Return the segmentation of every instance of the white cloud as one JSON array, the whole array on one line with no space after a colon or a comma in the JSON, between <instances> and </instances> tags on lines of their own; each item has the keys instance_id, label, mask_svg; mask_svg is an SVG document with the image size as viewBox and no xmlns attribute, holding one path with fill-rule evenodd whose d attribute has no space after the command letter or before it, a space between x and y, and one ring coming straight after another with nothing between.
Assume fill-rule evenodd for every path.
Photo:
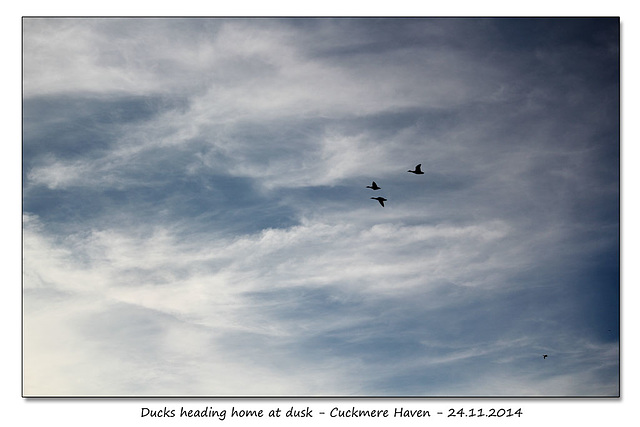
<instances>
[{"instance_id":1,"label":"white cloud","mask_svg":"<svg viewBox=\"0 0 640 427\"><path fill-rule=\"evenodd\" d=\"M492 63L461 45L438 47L437 43L425 46L412 45L392 50L373 50L361 55L330 55L331 50L347 47L362 48L370 36L326 20L320 27L323 38L315 39L303 30L266 21L201 21L199 33L180 20L25 20L25 96L84 93L103 98L126 94L176 96L185 100L185 109L162 111L150 120L130 126L113 126L109 131L118 142L98 158L68 159L51 157L34 166L28 175L29 183L56 188L103 185L125 187L131 183L123 172L146 166L140 159L148 151L160 147L187 150L195 141L209 145L211 151L203 154L200 144L193 152L194 160L185 173L225 172L261 180L266 188L334 185L347 178L366 175L362 167L383 174L418 157L435 165L442 161L442 144L460 147L459 158L475 158L460 164L477 168L481 153L469 147L467 139L494 138L475 123L460 145L460 127L438 142L425 127L406 128L390 139L363 128L358 133L345 134L332 120L417 109L442 111L479 102L493 103L491 94L513 79L513 69ZM327 120L320 134L300 132L287 140L277 136L265 137L264 141L247 141L237 130L253 124L300 129L310 118ZM450 24L440 21L423 30L436 40L442 40L442 28Z\"/></svg>"},{"instance_id":2,"label":"white cloud","mask_svg":"<svg viewBox=\"0 0 640 427\"><path fill-rule=\"evenodd\" d=\"M389 299L412 299L419 295L434 294L421 308L428 311L461 304L459 292L447 297L437 293L440 288L462 286L493 288L509 285L508 276L534 260L520 258L527 249L514 246L513 230L499 221L469 226L437 225L404 226L397 223L383 223L358 226L348 222L323 222L317 217L287 229L268 229L259 233L223 239L202 235L190 241L179 240L172 229L157 228L151 236L125 230L96 230L54 242L38 224L37 218L27 217L24 234L26 323L25 327L26 359L36 370L27 371L26 392L37 394L125 394L133 390L138 394L275 394L318 393L331 394L368 393L366 387L353 376L368 369L359 355L338 355L330 361L315 361L287 346L304 338L363 328L375 319L367 308ZM302 319L290 318L287 313L304 308L305 299L285 297L287 290L304 294L316 290L328 293L333 305L357 301L347 317L331 317L331 311L309 312ZM452 348L447 354L416 363L448 365L489 352L490 341L482 352L471 348ZM185 377L198 370L207 374L184 382ZM325 379L325 368L335 372L331 379ZM242 343L250 339L254 354ZM287 360L288 375L279 361ZM125 375L112 376L113 370L123 371ZM259 356L261 367L252 367ZM125 353L135 355L122 361ZM143 330L125 332L129 327ZM73 379L67 377L73 366Z\"/></svg>"},{"instance_id":3,"label":"white cloud","mask_svg":"<svg viewBox=\"0 0 640 427\"><path fill-rule=\"evenodd\" d=\"M25 329L27 361L51 373L43 378L40 372L29 371L26 390L45 394L54 389L56 382L65 382L65 370L74 365L78 378L90 384L69 383L56 390L63 395L68 390L93 394L91 383L100 383L102 392L120 394L127 388L125 382L138 377L108 377L108 372L118 366L119 349L104 353L102 347L114 345L131 346L137 335L123 337L104 324L104 335L91 336L92 316L108 312L112 316L143 316L150 327L163 329L162 335L142 337L150 351L157 346L166 357L179 357L181 365L196 366L201 363L211 372L213 362L222 364L227 376L233 376L235 388L224 387L225 394L236 391L266 393L293 392L304 389L292 378L284 378L278 370L260 372L259 378L278 378L271 388L266 380L249 387L251 375L259 375L242 363L232 363L234 349L215 346L216 337L249 334L279 343L309 333L316 335L360 324L370 319L370 314L353 312L349 318L327 321L322 315L293 323L277 313L287 306L274 305L277 310L270 316L268 307L246 297L256 293L270 293L288 289L320 289L363 300L376 300L386 295L411 294L411 289L437 286L441 280L465 281L478 276L478 268L461 249L471 243L482 246L504 237L506 229L497 223L463 228L383 225L360 229L348 225L313 222L283 230L273 229L233 239L215 241L203 236L196 241L180 243L170 231L161 229L145 239L130 233L105 230L70 237L63 242L54 242L39 229L37 219L28 217L24 234L26 322ZM177 375L174 360L159 360L148 366L142 357L126 361L124 369L147 375ZM341 389L312 377L320 392L334 392ZM297 359L288 351L280 349L292 365L306 366L311 362ZM46 298L52 291L61 296L42 311ZM160 387L156 392L181 393L172 381L166 388ZM66 341L51 353L52 339ZM134 327L143 320L137 318L122 327ZM264 358L277 347L266 344ZM336 361L347 367L353 365L353 360ZM84 331L70 325L88 324ZM421 249L404 252L400 246ZM58 371L58 378L47 378ZM99 368L99 372L82 372ZM144 394L144 386L136 391Z\"/></svg>"}]
</instances>

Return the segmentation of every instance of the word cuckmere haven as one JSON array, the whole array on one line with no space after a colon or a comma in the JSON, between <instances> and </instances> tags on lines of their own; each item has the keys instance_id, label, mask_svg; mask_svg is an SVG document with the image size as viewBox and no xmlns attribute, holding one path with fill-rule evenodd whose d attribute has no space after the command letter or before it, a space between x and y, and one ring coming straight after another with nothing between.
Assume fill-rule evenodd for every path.
<instances>
[{"instance_id":1,"label":"word cuckmere haven","mask_svg":"<svg viewBox=\"0 0 640 427\"><path fill-rule=\"evenodd\" d=\"M331 410L329 414L331 417L344 418L358 418L362 417L364 418L368 417L372 418L381 417L385 418L390 416L390 411L387 409L373 409L363 410L353 407L349 409L343 409L336 407ZM428 410L423 410L419 409L415 410L411 410L402 408L394 408L393 417L429 417L431 416Z\"/></svg>"}]
</instances>

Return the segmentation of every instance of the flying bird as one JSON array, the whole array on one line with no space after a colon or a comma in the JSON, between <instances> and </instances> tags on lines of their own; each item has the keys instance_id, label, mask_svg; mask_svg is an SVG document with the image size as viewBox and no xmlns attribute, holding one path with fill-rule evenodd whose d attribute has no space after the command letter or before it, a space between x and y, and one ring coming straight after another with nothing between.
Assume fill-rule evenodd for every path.
<instances>
[{"instance_id":1,"label":"flying bird","mask_svg":"<svg viewBox=\"0 0 640 427\"><path fill-rule=\"evenodd\" d=\"M371 188L373 190L378 190L382 188L378 186L374 180L372 183L372 185L368 186L365 187L367 188Z\"/></svg>"},{"instance_id":2,"label":"flying bird","mask_svg":"<svg viewBox=\"0 0 640 427\"><path fill-rule=\"evenodd\" d=\"M408 172L416 174L424 174L424 173L421 169L421 164L418 164L415 168L415 170L409 170Z\"/></svg>"},{"instance_id":3,"label":"flying bird","mask_svg":"<svg viewBox=\"0 0 640 427\"><path fill-rule=\"evenodd\" d=\"M543 355L543 359L545 359L549 356L546 354L545 354Z\"/></svg>"},{"instance_id":4,"label":"flying bird","mask_svg":"<svg viewBox=\"0 0 640 427\"><path fill-rule=\"evenodd\" d=\"M382 207L384 207L384 201L388 200L387 199L382 197L371 197L371 199L373 199L378 200Z\"/></svg>"}]
</instances>

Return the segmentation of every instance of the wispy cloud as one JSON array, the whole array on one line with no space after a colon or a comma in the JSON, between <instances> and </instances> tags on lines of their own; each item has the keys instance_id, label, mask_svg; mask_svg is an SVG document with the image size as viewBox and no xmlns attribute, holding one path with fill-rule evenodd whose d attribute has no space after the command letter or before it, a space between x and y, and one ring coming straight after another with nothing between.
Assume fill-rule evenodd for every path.
<instances>
[{"instance_id":1,"label":"wispy cloud","mask_svg":"<svg viewBox=\"0 0 640 427\"><path fill-rule=\"evenodd\" d=\"M24 27L24 207L25 393L29 395L495 395L617 394L618 192L617 23L604 20L527 20L532 30L523 34L511 20L398 19L26 19ZM366 186L375 178L388 201L383 209ZM423 177L405 172L421 162ZM603 67L589 65L596 57Z\"/></svg>"}]
</instances>

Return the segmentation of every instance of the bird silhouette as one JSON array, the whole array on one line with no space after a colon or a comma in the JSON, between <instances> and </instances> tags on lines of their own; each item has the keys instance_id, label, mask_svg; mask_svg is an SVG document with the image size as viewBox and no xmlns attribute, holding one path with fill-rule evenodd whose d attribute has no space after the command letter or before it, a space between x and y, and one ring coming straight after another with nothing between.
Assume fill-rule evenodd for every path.
<instances>
[{"instance_id":1,"label":"bird silhouette","mask_svg":"<svg viewBox=\"0 0 640 427\"><path fill-rule=\"evenodd\" d=\"M372 185L368 186L365 187L367 188L371 188L373 190L378 190L382 188L378 186L374 180L372 183Z\"/></svg>"},{"instance_id":2,"label":"bird silhouette","mask_svg":"<svg viewBox=\"0 0 640 427\"><path fill-rule=\"evenodd\" d=\"M543 355L543 359L545 359L549 356L546 354L545 354Z\"/></svg>"},{"instance_id":3,"label":"bird silhouette","mask_svg":"<svg viewBox=\"0 0 640 427\"><path fill-rule=\"evenodd\" d=\"M424 173L421 169L421 164L418 164L415 168L415 170L409 170L408 172L416 174L424 174Z\"/></svg>"},{"instance_id":4,"label":"bird silhouette","mask_svg":"<svg viewBox=\"0 0 640 427\"><path fill-rule=\"evenodd\" d=\"M382 197L371 197L371 199L378 200L382 207L384 207L384 201L388 200L387 199Z\"/></svg>"}]
</instances>

